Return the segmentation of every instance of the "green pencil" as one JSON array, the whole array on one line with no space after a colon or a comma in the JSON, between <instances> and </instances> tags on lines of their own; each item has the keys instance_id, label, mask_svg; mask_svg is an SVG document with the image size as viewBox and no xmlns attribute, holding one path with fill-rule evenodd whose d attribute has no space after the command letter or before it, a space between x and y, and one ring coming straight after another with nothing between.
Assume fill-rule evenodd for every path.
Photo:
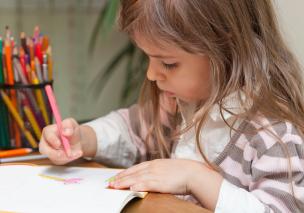
<instances>
[{"instance_id":1,"label":"green pencil","mask_svg":"<svg viewBox=\"0 0 304 213\"><path fill-rule=\"evenodd\" d=\"M115 180L115 176L113 176L105 180L105 182L111 182Z\"/></svg>"},{"instance_id":2,"label":"green pencil","mask_svg":"<svg viewBox=\"0 0 304 213\"><path fill-rule=\"evenodd\" d=\"M0 97L0 148L8 148L10 147L10 143L8 125L8 112L6 107L2 99ZM0 84L4 84L5 82L3 70L3 65L2 61L3 53L2 54L3 46L3 41L1 37L0 38Z\"/></svg>"}]
</instances>

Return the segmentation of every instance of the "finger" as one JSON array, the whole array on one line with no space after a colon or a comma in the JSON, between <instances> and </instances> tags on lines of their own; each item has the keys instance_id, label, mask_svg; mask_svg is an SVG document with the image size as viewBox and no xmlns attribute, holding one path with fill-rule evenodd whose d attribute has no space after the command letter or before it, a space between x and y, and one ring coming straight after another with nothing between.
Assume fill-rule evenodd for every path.
<instances>
[{"instance_id":1,"label":"finger","mask_svg":"<svg viewBox=\"0 0 304 213\"><path fill-rule=\"evenodd\" d=\"M73 135L75 131L75 129L78 125L78 124L75 119L71 118L67 118L62 121L62 133L63 135L68 137Z\"/></svg>"},{"instance_id":2,"label":"finger","mask_svg":"<svg viewBox=\"0 0 304 213\"><path fill-rule=\"evenodd\" d=\"M159 186L157 189L157 182L152 180L146 180L148 181L140 182L136 183L130 186L130 190L132 191L143 192L147 191L152 192L161 192L161 193L164 191L158 190L158 188L161 189Z\"/></svg>"},{"instance_id":3,"label":"finger","mask_svg":"<svg viewBox=\"0 0 304 213\"><path fill-rule=\"evenodd\" d=\"M61 139L59 136L58 128L57 125L50 125L46 127L43 130L41 141L44 141L49 144L48 145L54 149L60 150L58 149L63 149L63 147ZM72 152L67 154L72 158L81 157L83 153L82 154L82 150L80 150L80 147L75 146L71 146L72 149L68 151ZM41 144L43 144L42 142Z\"/></svg>"},{"instance_id":4,"label":"finger","mask_svg":"<svg viewBox=\"0 0 304 213\"><path fill-rule=\"evenodd\" d=\"M142 170L144 170L149 167L150 163L148 160L147 162L143 162L139 164L133 166L119 173L115 176L115 179L119 179L133 174L138 172Z\"/></svg>"},{"instance_id":5,"label":"finger","mask_svg":"<svg viewBox=\"0 0 304 213\"><path fill-rule=\"evenodd\" d=\"M42 140L39 145L39 150L41 154L47 155L50 160L54 163L58 165L61 165L66 164L66 163L76 159L79 157L79 153L72 153L72 157L68 157L63 149L54 149L47 143L43 140Z\"/></svg>"},{"instance_id":6,"label":"finger","mask_svg":"<svg viewBox=\"0 0 304 213\"><path fill-rule=\"evenodd\" d=\"M52 161L56 161L57 162L59 158L63 157L62 156L61 152L63 151L59 149L55 149L48 144L44 139L42 139L39 144L39 151L40 153L45 155L49 157L48 158L52 160Z\"/></svg>"},{"instance_id":7,"label":"finger","mask_svg":"<svg viewBox=\"0 0 304 213\"><path fill-rule=\"evenodd\" d=\"M141 170L141 171L131 174L127 176L125 176L119 179L115 179L115 180L109 183L109 186L113 188L120 189L129 188L136 183L144 181L152 177L148 175L146 170Z\"/></svg>"},{"instance_id":8,"label":"finger","mask_svg":"<svg viewBox=\"0 0 304 213\"><path fill-rule=\"evenodd\" d=\"M70 119L65 119L63 122L63 129L62 134L67 138L71 145L73 145L79 143L81 139L80 131L80 127L76 120L72 118L68 118Z\"/></svg>"},{"instance_id":9,"label":"finger","mask_svg":"<svg viewBox=\"0 0 304 213\"><path fill-rule=\"evenodd\" d=\"M45 141L47 144L55 149L60 149L61 145L61 142L58 135L57 126L55 125L51 125L49 126L48 126L43 129L42 136L41 140L45 140Z\"/></svg>"}]
</instances>

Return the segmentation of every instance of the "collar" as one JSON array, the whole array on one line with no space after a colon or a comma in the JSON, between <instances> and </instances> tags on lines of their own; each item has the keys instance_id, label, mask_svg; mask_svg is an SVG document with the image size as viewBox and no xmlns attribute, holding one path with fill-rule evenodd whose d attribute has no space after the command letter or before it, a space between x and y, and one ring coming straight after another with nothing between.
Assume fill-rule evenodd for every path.
<instances>
[{"instance_id":1,"label":"collar","mask_svg":"<svg viewBox=\"0 0 304 213\"><path fill-rule=\"evenodd\" d=\"M240 101L238 96L240 95L240 96L243 102L246 98L244 93L241 91L237 91L232 93L223 99L223 106L228 110L232 112L232 113L229 112L225 110L222 110L222 111L223 119L222 116L221 115L220 108L219 104L215 104L211 109L209 113L209 117L214 121L219 121L224 119L226 120L230 118L236 114L240 114L244 112L245 110Z\"/></svg>"},{"instance_id":2,"label":"collar","mask_svg":"<svg viewBox=\"0 0 304 213\"><path fill-rule=\"evenodd\" d=\"M240 114L246 111L239 99L239 94L242 101L243 103L246 99L244 92L240 91L237 91L232 93L223 99L223 103L224 107L229 111L223 110L222 111L223 118L222 118L219 104L215 104L210 110L208 115L210 119L216 122L217 121L222 121L223 119L227 120L232 117L236 114ZM197 108L197 103L187 103L177 99L177 102L180 108L181 114L183 119L187 124L191 123L194 116L196 116L199 111L195 112Z\"/></svg>"}]
</instances>

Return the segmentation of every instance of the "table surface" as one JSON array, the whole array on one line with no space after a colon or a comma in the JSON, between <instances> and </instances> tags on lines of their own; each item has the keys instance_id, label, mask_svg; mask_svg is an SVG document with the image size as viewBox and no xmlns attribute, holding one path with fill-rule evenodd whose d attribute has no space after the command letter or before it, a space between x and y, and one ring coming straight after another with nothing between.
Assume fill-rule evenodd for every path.
<instances>
[{"instance_id":1,"label":"table surface","mask_svg":"<svg viewBox=\"0 0 304 213\"><path fill-rule=\"evenodd\" d=\"M182 212L193 213L191 212L211 213L211 211L198 206L190 202L185 201L177 198L173 195L170 194L152 193L150 191L144 199L136 198L129 202L125 207L122 212L130 212L134 213L145 212L145 213L154 212L162 213L164 212L168 213L172 212L177 213ZM82 159L68 164L66 166L92 167L105 167L101 164L97 163L93 161L87 161ZM39 160L35 160L23 162L26 163L31 163L41 165L52 165L49 159L43 159Z\"/></svg>"}]
</instances>

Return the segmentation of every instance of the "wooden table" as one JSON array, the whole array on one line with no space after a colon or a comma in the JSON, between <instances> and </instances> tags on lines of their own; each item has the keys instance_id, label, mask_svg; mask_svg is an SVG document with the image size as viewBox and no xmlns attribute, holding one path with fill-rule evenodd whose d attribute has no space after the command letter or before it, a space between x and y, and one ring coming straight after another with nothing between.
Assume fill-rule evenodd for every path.
<instances>
[{"instance_id":1,"label":"wooden table","mask_svg":"<svg viewBox=\"0 0 304 213\"><path fill-rule=\"evenodd\" d=\"M173 195L169 194L153 193L148 193L148 195L143 199L136 198L129 202L125 207L122 212L129 212L136 213L143 212L148 213L152 212L165 213L171 213L169 212L180 213L185 212L190 213L195 212L208 213L212 213L208 210L200 207L194 204L177 198ZM67 166L91 167L105 167L97 162L83 160L81 159L66 165ZM42 160L37 160L27 161L24 163L32 163L40 165L53 165L47 158Z\"/></svg>"}]
</instances>

